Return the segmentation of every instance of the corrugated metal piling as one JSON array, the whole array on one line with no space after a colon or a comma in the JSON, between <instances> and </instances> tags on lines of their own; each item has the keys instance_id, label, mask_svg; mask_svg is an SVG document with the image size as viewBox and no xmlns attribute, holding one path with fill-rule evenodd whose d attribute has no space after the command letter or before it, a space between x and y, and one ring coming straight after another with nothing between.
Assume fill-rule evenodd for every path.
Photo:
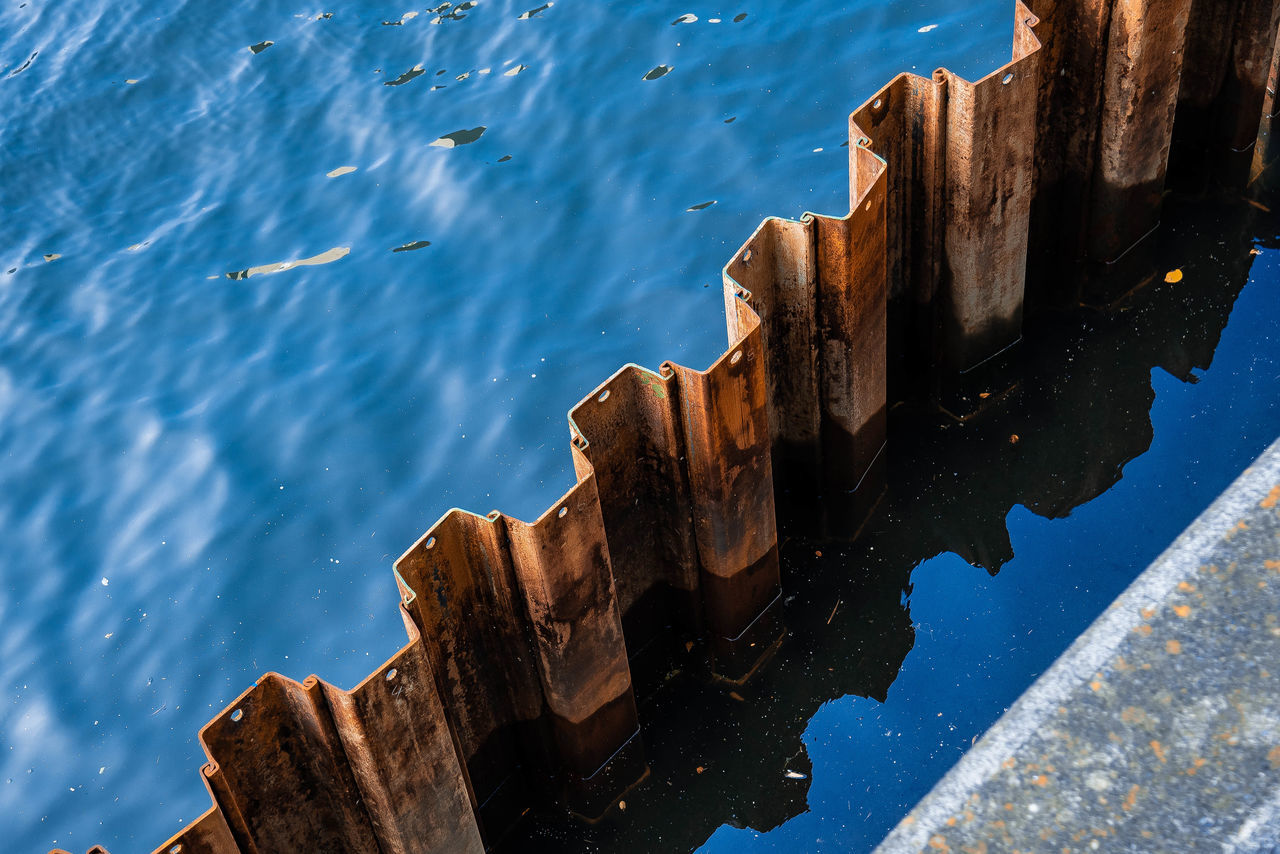
<instances>
[{"instance_id":1,"label":"corrugated metal piling","mask_svg":"<svg viewBox=\"0 0 1280 854\"><path fill-rule=\"evenodd\" d=\"M394 564L409 644L350 692L312 676L301 683L269 673L200 731L213 808L155 851L171 854L260 854L303 847L324 851L481 852L529 807L563 809L594 821L647 772L636 700L635 658L675 643L702 645L716 679L746 681L782 639L778 530L855 531L883 494L888 409L898 403L941 408L962 419L982 405L978 391L1011 386L1026 312L1081 300L1079 271L1116 262L1157 225L1168 180L1247 182L1274 56L1280 0L1039 0L1015 5L1012 61L973 84L945 70L896 78L850 116L850 209L848 215L765 220L723 269L729 348L708 369L624 367L572 409L570 434L577 484L533 523L452 509Z\"/></svg>"}]
</instances>

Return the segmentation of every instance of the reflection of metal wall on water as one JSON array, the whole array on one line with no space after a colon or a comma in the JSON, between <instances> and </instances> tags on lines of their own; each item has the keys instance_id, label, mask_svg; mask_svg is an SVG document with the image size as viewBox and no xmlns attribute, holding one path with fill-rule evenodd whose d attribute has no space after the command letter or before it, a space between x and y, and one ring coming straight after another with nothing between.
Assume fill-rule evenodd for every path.
<instances>
[{"instance_id":1,"label":"reflection of metal wall on water","mask_svg":"<svg viewBox=\"0 0 1280 854\"><path fill-rule=\"evenodd\" d=\"M578 484L534 523L451 510L395 563L409 645L349 692L310 676L303 684L269 673L201 730L212 809L156 850L173 854L232 854L305 848L368 852L481 851L531 805L551 806L595 820L647 772L636 703L645 656L661 660L673 643L706 649L716 678L738 683L751 677L782 637L778 530L855 532L885 493L887 410L902 401L967 418L1007 387L1029 310L1113 299L1083 272L1144 257L1142 239L1158 225L1167 176L1193 187L1209 180L1243 186L1273 151L1254 148L1272 67L1280 0L1040 0L1015 3L1013 60L974 84L942 69L929 78L901 74L850 116L850 213L765 221L724 268L730 348L705 372L667 363L657 372L626 366L575 407L569 418ZM1000 540L967 544L973 560L994 570L1002 561ZM1047 515L1077 502L1077 494L1016 499ZM944 530L923 539L965 553Z\"/></svg>"}]
</instances>

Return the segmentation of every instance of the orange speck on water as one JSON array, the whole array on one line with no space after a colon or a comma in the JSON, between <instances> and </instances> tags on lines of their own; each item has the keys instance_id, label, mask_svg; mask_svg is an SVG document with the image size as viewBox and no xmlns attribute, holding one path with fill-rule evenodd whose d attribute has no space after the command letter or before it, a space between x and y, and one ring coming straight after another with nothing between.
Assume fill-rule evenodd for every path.
<instances>
[{"instance_id":1,"label":"orange speck on water","mask_svg":"<svg viewBox=\"0 0 1280 854\"><path fill-rule=\"evenodd\" d=\"M1164 748L1158 740L1151 740L1150 746L1161 763L1166 763L1167 761Z\"/></svg>"},{"instance_id":2,"label":"orange speck on water","mask_svg":"<svg viewBox=\"0 0 1280 854\"><path fill-rule=\"evenodd\" d=\"M1166 650L1169 654L1174 655L1180 654L1182 650L1180 642L1176 640L1170 640L1166 642Z\"/></svg>"},{"instance_id":3,"label":"orange speck on water","mask_svg":"<svg viewBox=\"0 0 1280 854\"><path fill-rule=\"evenodd\" d=\"M1123 810L1128 811L1132 809L1136 802L1137 796L1140 790L1139 786L1135 784L1131 787L1122 803Z\"/></svg>"},{"instance_id":4,"label":"orange speck on water","mask_svg":"<svg viewBox=\"0 0 1280 854\"><path fill-rule=\"evenodd\" d=\"M1260 507L1264 509L1270 509L1275 508L1280 501L1280 483L1271 489L1267 497L1260 503Z\"/></svg>"},{"instance_id":5,"label":"orange speck on water","mask_svg":"<svg viewBox=\"0 0 1280 854\"><path fill-rule=\"evenodd\" d=\"M1181 618L1187 618L1190 614L1191 608L1186 605L1174 606L1172 609L1177 616Z\"/></svg>"},{"instance_id":6,"label":"orange speck on water","mask_svg":"<svg viewBox=\"0 0 1280 854\"><path fill-rule=\"evenodd\" d=\"M1164 281L1167 283L1177 283L1181 281L1183 277L1183 272L1179 269L1174 269L1165 274Z\"/></svg>"}]
</instances>

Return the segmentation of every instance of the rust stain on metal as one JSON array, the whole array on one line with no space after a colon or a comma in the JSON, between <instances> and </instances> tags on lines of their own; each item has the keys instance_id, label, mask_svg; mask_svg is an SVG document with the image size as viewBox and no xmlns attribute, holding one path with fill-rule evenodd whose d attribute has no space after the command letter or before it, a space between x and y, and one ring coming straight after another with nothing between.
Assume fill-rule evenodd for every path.
<instances>
[{"instance_id":1,"label":"rust stain on metal","mask_svg":"<svg viewBox=\"0 0 1280 854\"><path fill-rule=\"evenodd\" d=\"M888 407L903 400L946 409L981 407L1010 386L1006 357L1020 338L1025 307L1076 300L1066 268L1119 257L1157 223L1172 152L1226 151L1263 169L1276 150L1249 152L1264 112L1273 113L1280 0L1018 0L1011 61L974 83L941 69L928 78L901 74L849 116L850 206L847 215L766 219L723 268L729 348L705 371L666 362L657 371L626 365L571 410L569 430L577 483L535 522L451 509L394 563L409 644L349 692L312 677L300 683L270 672L200 731L213 807L157 849L156 854L247 854L285 850L481 852L534 805L557 806L594 821L646 774L629 649L659 648L650 642L674 627L681 650L704 640L717 676L740 683L760 667L783 637L778 530L856 531L882 494ZM1232 166L1222 173L1243 185L1249 173Z\"/></svg>"}]
</instances>

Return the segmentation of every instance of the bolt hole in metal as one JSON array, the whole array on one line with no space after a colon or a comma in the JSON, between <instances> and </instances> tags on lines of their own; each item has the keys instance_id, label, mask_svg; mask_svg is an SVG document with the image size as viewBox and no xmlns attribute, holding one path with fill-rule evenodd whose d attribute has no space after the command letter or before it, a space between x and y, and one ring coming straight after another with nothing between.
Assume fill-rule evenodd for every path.
<instances>
[{"instance_id":1,"label":"bolt hole in metal","mask_svg":"<svg viewBox=\"0 0 1280 854\"><path fill-rule=\"evenodd\" d=\"M743 258L744 263L750 263L752 256L752 250L749 248L744 251Z\"/></svg>"},{"instance_id":2,"label":"bolt hole in metal","mask_svg":"<svg viewBox=\"0 0 1280 854\"><path fill-rule=\"evenodd\" d=\"M883 98L877 98L872 105L873 109L880 109L883 105Z\"/></svg>"},{"instance_id":3,"label":"bolt hole in metal","mask_svg":"<svg viewBox=\"0 0 1280 854\"><path fill-rule=\"evenodd\" d=\"M398 672L396 668L391 668L386 672L385 677L386 681L393 681L396 677Z\"/></svg>"},{"instance_id":4,"label":"bolt hole in metal","mask_svg":"<svg viewBox=\"0 0 1280 854\"><path fill-rule=\"evenodd\" d=\"M1008 85L1014 79L1014 75L1011 71L1003 77L1002 82L1003 85Z\"/></svg>"},{"instance_id":5,"label":"bolt hole in metal","mask_svg":"<svg viewBox=\"0 0 1280 854\"><path fill-rule=\"evenodd\" d=\"M183 847L181 843L175 844L168 849L168 854L179 854L183 851Z\"/></svg>"},{"instance_id":6,"label":"bolt hole in metal","mask_svg":"<svg viewBox=\"0 0 1280 854\"><path fill-rule=\"evenodd\" d=\"M568 512L568 506L564 506L559 509L557 516L560 518L564 518Z\"/></svg>"},{"instance_id":7,"label":"bolt hole in metal","mask_svg":"<svg viewBox=\"0 0 1280 854\"><path fill-rule=\"evenodd\" d=\"M428 549L433 549L436 543L436 537L430 537L426 542L425 547Z\"/></svg>"},{"instance_id":8,"label":"bolt hole in metal","mask_svg":"<svg viewBox=\"0 0 1280 854\"><path fill-rule=\"evenodd\" d=\"M741 350L739 350L732 355L730 359L730 365L736 365L741 359L743 354Z\"/></svg>"},{"instance_id":9,"label":"bolt hole in metal","mask_svg":"<svg viewBox=\"0 0 1280 854\"><path fill-rule=\"evenodd\" d=\"M597 398L598 401L603 403L608 399L610 395L610 391L606 389L599 394Z\"/></svg>"},{"instance_id":10,"label":"bolt hole in metal","mask_svg":"<svg viewBox=\"0 0 1280 854\"><path fill-rule=\"evenodd\" d=\"M242 720L243 716L243 710L237 708L231 713L230 717L233 722L238 722Z\"/></svg>"}]
</instances>

